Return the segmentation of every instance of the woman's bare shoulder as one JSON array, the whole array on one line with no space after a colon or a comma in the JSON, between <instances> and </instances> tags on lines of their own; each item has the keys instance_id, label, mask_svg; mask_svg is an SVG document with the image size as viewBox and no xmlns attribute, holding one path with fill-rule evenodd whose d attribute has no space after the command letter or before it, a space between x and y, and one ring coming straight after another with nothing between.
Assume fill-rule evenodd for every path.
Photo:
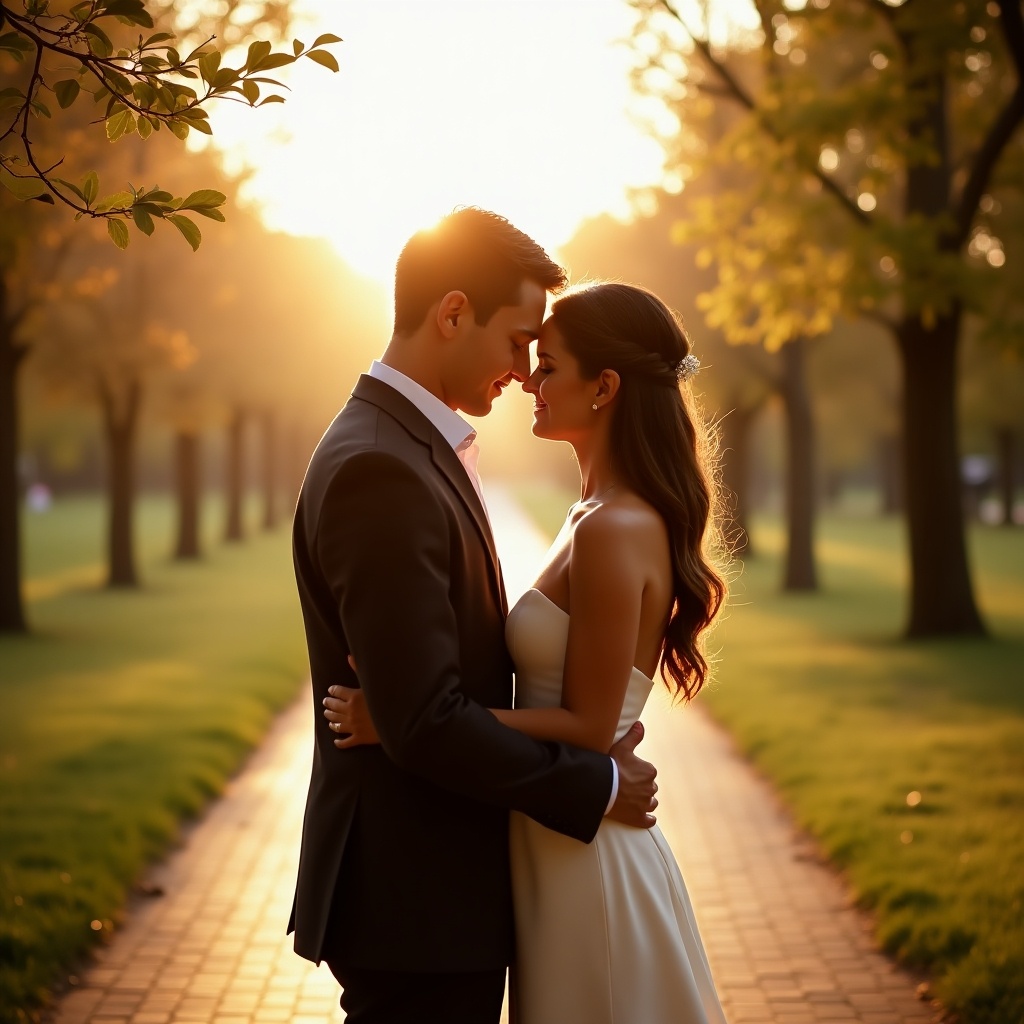
<instances>
[{"instance_id":1,"label":"woman's bare shoulder","mask_svg":"<svg viewBox=\"0 0 1024 1024\"><path fill-rule=\"evenodd\" d=\"M608 501L583 511L574 523L572 543L574 552L586 557L590 554L612 556L619 554L629 557L650 549L652 545L659 546L667 542L667 529L661 516L654 507L637 495L627 494L614 501Z\"/></svg>"}]
</instances>

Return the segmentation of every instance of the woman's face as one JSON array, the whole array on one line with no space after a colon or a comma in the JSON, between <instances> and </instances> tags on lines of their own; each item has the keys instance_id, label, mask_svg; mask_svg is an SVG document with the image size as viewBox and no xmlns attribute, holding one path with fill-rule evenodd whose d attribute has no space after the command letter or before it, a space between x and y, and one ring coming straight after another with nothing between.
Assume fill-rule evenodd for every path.
<instances>
[{"instance_id":1,"label":"woman's face","mask_svg":"<svg viewBox=\"0 0 1024 1024\"><path fill-rule=\"evenodd\" d=\"M581 377L579 363L569 351L559 330L550 318L543 324L538 341L538 365L522 388L535 398L533 432L536 436L554 440L571 441L593 431L597 414L592 408L599 386L597 380L587 381Z\"/></svg>"}]
</instances>

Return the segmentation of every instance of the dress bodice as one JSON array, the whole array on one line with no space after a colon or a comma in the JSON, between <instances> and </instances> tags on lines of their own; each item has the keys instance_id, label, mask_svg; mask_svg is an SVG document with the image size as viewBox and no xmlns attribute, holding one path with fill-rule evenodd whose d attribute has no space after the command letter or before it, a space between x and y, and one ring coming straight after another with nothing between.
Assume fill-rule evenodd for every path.
<instances>
[{"instance_id":1,"label":"dress bodice","mask_svg":"<svg viewBox=\"0 0 1024 1024\"><path fill-rule=\"evenodd\" d=\"M569 623L569 615L539 590L531 589L525 592L509 613L506 623L506 642L515 664L516 674L515 707L520 708L540 708L560 705ZM615 740L619 740L633 723L639 719L653 686L652 680L634 667L631 673L616 729Z\"/></svg>"}]
</instances>

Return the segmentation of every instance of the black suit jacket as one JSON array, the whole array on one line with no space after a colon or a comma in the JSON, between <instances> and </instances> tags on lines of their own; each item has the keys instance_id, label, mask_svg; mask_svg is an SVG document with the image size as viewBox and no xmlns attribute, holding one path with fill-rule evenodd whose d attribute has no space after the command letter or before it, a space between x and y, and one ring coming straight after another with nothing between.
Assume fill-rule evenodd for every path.
<instances>
[{"instance_id":1,"label":"black suit jacket","mask_svg":"<svg viewBox=\"0 0 1024 1024\"><path fill-rule=\"evenodd\" d=\"M355 970L465 971L498 968L511 961L513 936L508 857L508 808L521 810L553 830L590 842L598 827L612 786L609 757L526 737L499 724L486 708L512 706L512 666L504 641L505 599L493 539L479 498L451 446L413 404L383 382L365 375L320 442L306 474L294 520L293 555L311 666L315 745L292 920L296 952L313 961L327 960ZM322 699L334 683L361 685L383 745L338 750L322 713ZM358 683L346 661L351 652L359 669Z\"/></svg>"}]
</instances>

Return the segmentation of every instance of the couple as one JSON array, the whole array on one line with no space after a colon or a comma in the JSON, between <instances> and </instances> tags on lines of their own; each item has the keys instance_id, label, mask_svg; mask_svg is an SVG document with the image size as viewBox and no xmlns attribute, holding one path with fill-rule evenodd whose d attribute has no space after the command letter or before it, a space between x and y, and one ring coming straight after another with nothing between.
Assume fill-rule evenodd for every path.
<instances>
[{"instance_id":1,"label":"couple","mask_svg":"<svg viewBox=\"0 0 1024 1024\"><path fill-rule=\"evenodd\" d=\"M536 243L496 214L466 207L408 241L395 268L395 334L317 446L302 486L294 524L294 561L310 659L316 734L292 922L298 955L328 965L342 986L341 1005L352 1022L497 1023L509 963L514 1020L522 1024L724 1024L679 868L654 822L655 770L632 752L643 735L638 720L659 664L679 694L693 696L705 678L699 639L720 605L725 587L702 553L712 496L684 379L694 364L685 334L662 302L636 287L607 283L561 297L544 322L547 293L564 287L565 274ZM573 443L583 478L583 498L572 510L534 587L509 611L476 469L474 433L457 411L480 416L513 380L536 397L534 434ZM538 368L530 374L529 347L538 338Z\"/></svg>"}]
</instances>

